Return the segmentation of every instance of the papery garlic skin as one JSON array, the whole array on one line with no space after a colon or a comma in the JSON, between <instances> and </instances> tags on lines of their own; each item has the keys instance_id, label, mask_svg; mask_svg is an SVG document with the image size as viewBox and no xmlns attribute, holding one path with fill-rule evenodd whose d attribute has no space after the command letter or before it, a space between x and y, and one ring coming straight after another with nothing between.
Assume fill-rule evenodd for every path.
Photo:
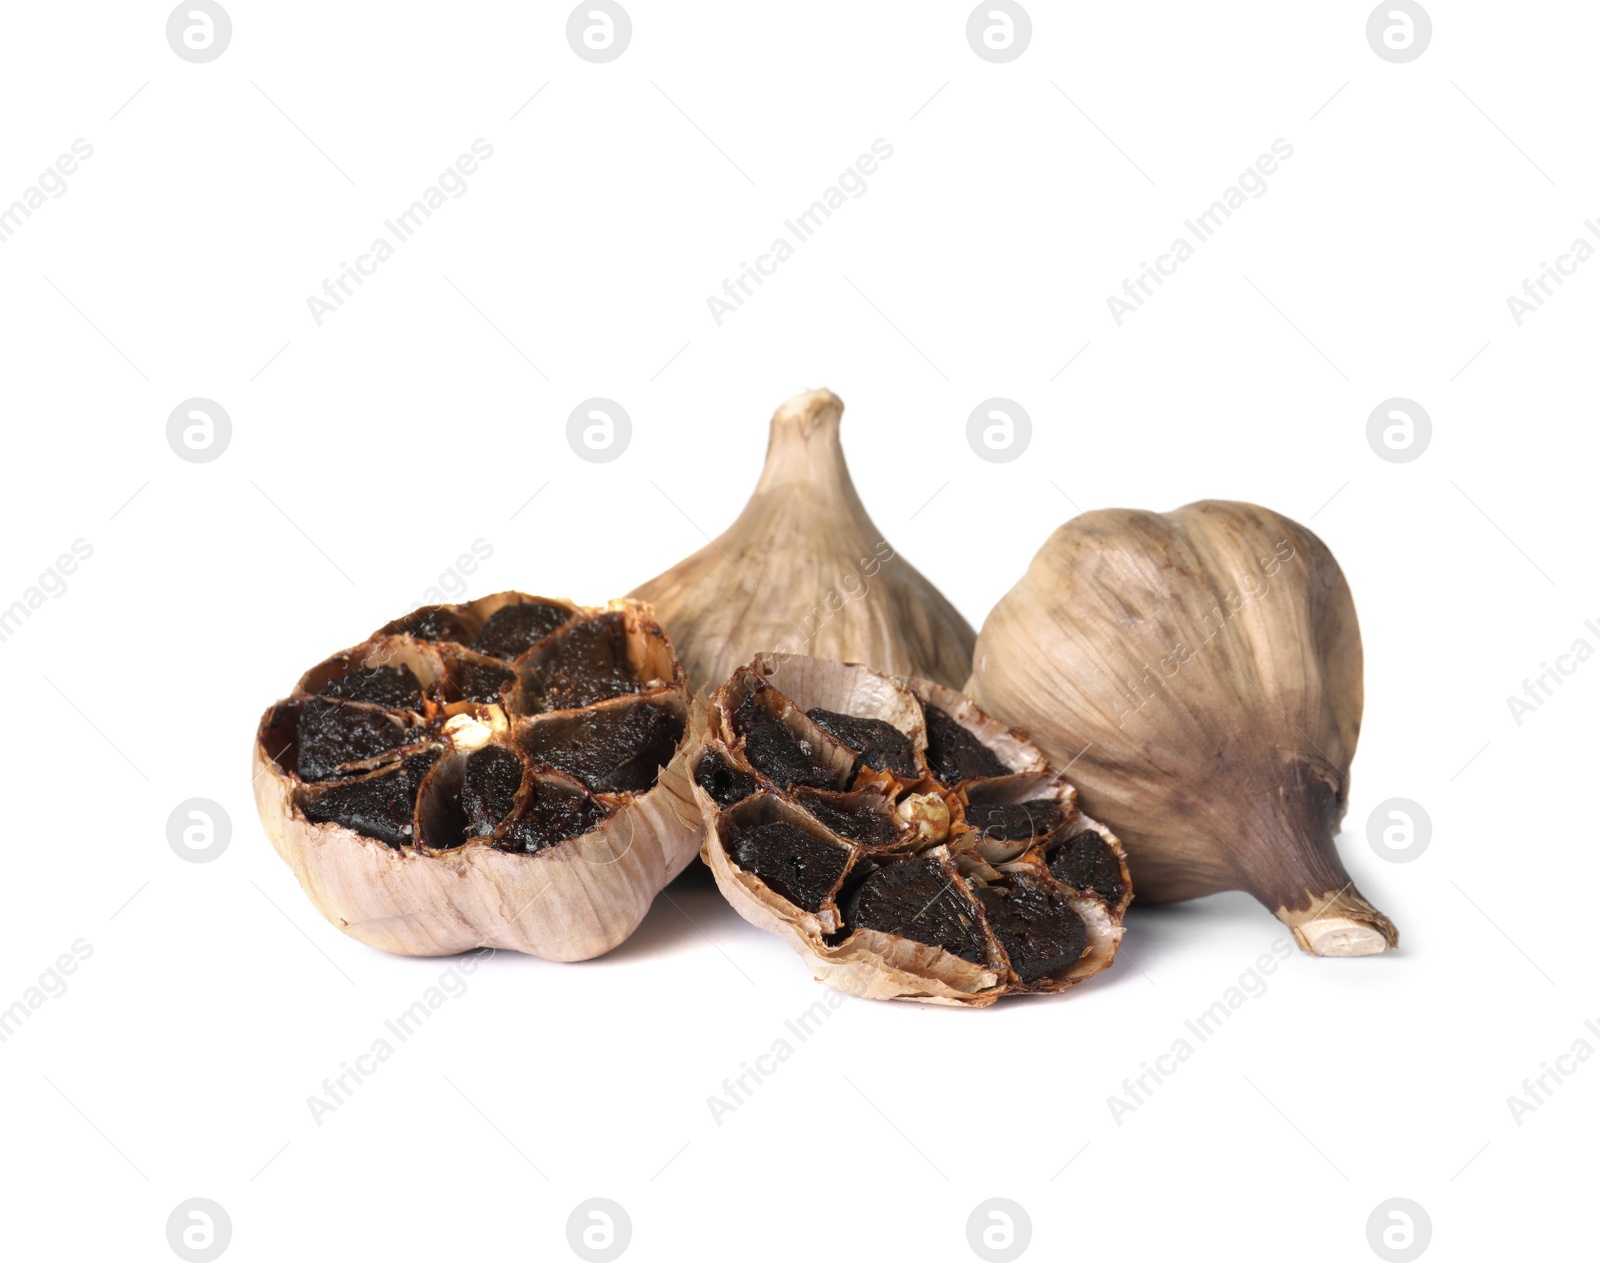
<instances>
[{"instance_id":1,"label":"papery garlic skin","mask_svg":"<svg viewBox=\"0 0 1600 1263\"><path fill-rule=\"evenodd\" d=\"M1290 927L1301 949L1317 955L1366 955L1395 947L1399 937L1392 922L1357 893L1332 844L1345 810L1363 703L1362 650L1354 605L1343 574L1326 546L1307 529L1262 507L1237 502L1202 501L1168 513L1108 509L1083 514L1057 529L983 624L966 692L989 711L1024 729L1052 760L1069 768L1086 804L1123 839L1139 899L1164 903L1236 888L1250 892Z\"/></svg>"},{"instance_id":2,"label":"papery garlic skin","mask_svg":"<svg viewBox=\"0 0 1600 1263\"><path fill-rule=\"evenodd\" d=\"M970 625L931 583L897 553L869 517L852 483L838 438L843 401L826 389L800 393L779 408L772 418L767 456L758 486L736 521L713 542L629 594L652 604L681 656L692 689L715 688L756 653L796 654L860 663L894 675L923 677L957 688L969 673L974 633Z\"/></svg>"},{"instance_id":3,"label":"papery garlic skin","mask_svg":"<svg viewBox=\"0 0 1600 1263\"><path fill-rule=\"evenodd\" d=\"M448 658L475 652L462 642L421 639L384 629L303 675L289 697L266 709L252 747L252 785L263 829L318 911L342 932L370 946L402 955L439 957L488 946L558 961L584 961L616 948L640 925L658 892L694 860L704 833L703 817L687 775L701 719L690 703L681 669L648 604L623 599L596 608L508 591L445 609L475 633L490 615L507 605L559 604L571 618L505 666L514 675L555 638L598 618L617 618L636 665L638 690L562 712L515 713L500 704L446 699L441 691ZM659 704L682 716L683 729L648 789L592 793L609 807L599 822L535 853L496 850L489 836L428 842L420 791L412 790L414 832L404 846L307 813L308 799L336 782L301 779L275 717L295 704L321 700L330 672L397 665L409 669L419 686L415 731L444 751L435 766L510 739L514 728L569 722L621 704ZM562 775L541 767L550 780Z\"/></svg>"}]
</instances>

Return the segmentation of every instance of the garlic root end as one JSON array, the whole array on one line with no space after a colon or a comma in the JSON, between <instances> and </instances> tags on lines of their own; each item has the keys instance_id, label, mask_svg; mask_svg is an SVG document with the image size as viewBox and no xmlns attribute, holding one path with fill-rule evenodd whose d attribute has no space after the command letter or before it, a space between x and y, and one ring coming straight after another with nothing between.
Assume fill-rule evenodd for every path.
<instances>
[{"instance_id":1,"label":"garlic root end","mask_svg":"<svg viewBox=\"0 0 1600 1263\"><path fill-rule=\"evenodd\" d=\"M1344 890L1326 893L1311 900L1305 909L1292 911L1284 907L1277 908L1274 915L1291 929L1300 949L1312 955L1328 957L1350 957L1376 954L1396 948L1399 933L1389 918L1348 885Z\"/></svg>"}]
</instances>

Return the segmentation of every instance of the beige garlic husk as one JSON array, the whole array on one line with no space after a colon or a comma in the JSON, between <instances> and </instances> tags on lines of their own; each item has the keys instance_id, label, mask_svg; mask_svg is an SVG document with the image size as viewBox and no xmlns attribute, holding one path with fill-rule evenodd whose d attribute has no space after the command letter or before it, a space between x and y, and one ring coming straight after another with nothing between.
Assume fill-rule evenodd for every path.
<instances>
[{"instance_id":1,"label":"beige garlic husk","mask_svg":"<svg viewBox=\"0 0 1600 1263\"><path fill-rule=\"evenodd\" d=\"M970 670L974 630L945 597L896 551L869 517L850 478L838 436L843 402L828 390L812 390L791 398L772 417L766 461L758 485L739 517L716 540L629 594L652 604L681 655L692 689L715 688L756 653L790 653L861 663L892 674L918 676L958 688Z\"/></svg>"},{"instance_id":2,"label":"beige garlic husk","mask_svg":"<svg viewBox=\"0 0 1600 1263\"><path fill-rule=\"evenodd\" d=\"M1321 956L1363 956L1395 947L1395 925L1356 890L1333 845L1344 812L1363 705L1361 640L1349 587L1328 548L1311 531L1267 509L1240 502L1201 501L1169 513L1106 509L1083 514L1056 530L990 614L978 639L968 693L993 713L1025 729L1048 755L1070 771L1088 806L1121 836L1139 899L1164 903L1237 888L1253 895L1289 927L1302 950Z\"/></svg>"},{"instance_id":3,"label":"beige garlic husk","mask_svg":"<svg viewBox=\"0 0 1600 1263\"><path fill-rule=\"evenodd\" d=\"M253 785L263 829L318 911L346 934L370 946L405 955L438 956L489 946L567 962L599 956L627 938L643 919L657 893L693 860L704 828L686 773L699 728L673 649L645 603L616 600L601 608L507 591L462 605L424 607L314 667L261 720L253 750Z\"/></svg>"}]
</instances>

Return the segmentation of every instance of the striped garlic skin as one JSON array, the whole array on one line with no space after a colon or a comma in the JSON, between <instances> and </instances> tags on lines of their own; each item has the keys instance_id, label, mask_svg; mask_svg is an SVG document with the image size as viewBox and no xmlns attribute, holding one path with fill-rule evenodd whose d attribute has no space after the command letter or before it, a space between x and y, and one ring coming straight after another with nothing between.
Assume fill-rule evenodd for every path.
<instances>
[{"instance_id":1,"label":"striped garlic skin","mask_svg":"<svg viewBox=\"0 0 1600 1263\"><path fill-rule=\"evenodd\" d=\"M958 688L969 673L974 632L965 619L926 578L896 552L870 518L850 479L839 437L843 402L829 390L812 390L789 399L772 417L766 461L757 488L735 522L711 543L629 594L650 603L680 653L693 690L716 688L756 653L796 654L862 664L893 675L928 678Z\"/></svg>"},{"instance_id":2,"label":"striped garlic skin","mask_svg":"<svg viewBox=\"0 0 1600 1263\"><path fill-rule=\"evenodd\" d=\"M1363 955L1389 950L1399 941L1394 924L1355 890L1333 844L1344 811L1363 707L1361 639L1350 589L1330 551L1311 531L1267 509L1242 502L1201 501L1168 513L1113 509L1084 513L1056 530L983 624L966 690L982 707L1027 731L1052 760L1069 767L1086 806L1122 837L1139 899L1164 903L1234 889L1250 892L1292 930L1302 949L1317 955Z\"/></svg>"}]
</instances>

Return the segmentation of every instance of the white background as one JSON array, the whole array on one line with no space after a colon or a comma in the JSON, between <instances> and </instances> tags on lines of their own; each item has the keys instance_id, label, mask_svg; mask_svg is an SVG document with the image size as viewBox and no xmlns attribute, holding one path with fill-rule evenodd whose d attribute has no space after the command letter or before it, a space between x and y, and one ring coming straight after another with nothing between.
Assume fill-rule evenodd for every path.
<instances>
[{"instance_id":1,"label":"white background","mask_svg":"<svg viewBox=\"0 0 1600 1263\"><path fill-rule=\"evenodd\" d=\"M17 998L77 938L94 954L0 1049L5 1248L12 1258L167 1259L166 1216L190 1196L225 1206L236 1258L563 1258L571 1208L604 1195L632 1217L631 1258L968 1257L967 1214L994 1195L1027 1209L1035 1256L1368 1259L1368 1213L1391 1196L1426 1208L1438 1259L1585 1252L1600 1064L1588 1062L1518 1127L1506 1098L1600 1020L1591 922L1595 663L1518 726L1505 701L1600 618L1593 559L1593 354L1600 262L1590 262L1519 328L1504 301L1598 216L1594 5L1436 4L1428 52L1395 66L1367 47L1365 4L1032 5L1032 46L1003 66L968 48L965 4L633 4L633 44L606 66L574 55L559 4L333 6L232 2L232 46L205 66L173 55L162 4L9 5L0 56L0 205L83 137L95 153L0 249L7 478L0 605L10 604L78 537L94 554L0 649L7 672L9 793L0 1006ZM1070 995L967 1012L851 1001L720 1127L705 1101L821 993L797 957L739 920L704 881L676 886L622 949L581 966L499 956L320 1127L305 1101L449 966L369 951L317 916L257 826L246 771L257 716L310 665L410 607L476 538L493 545L472 594L512 587L594 601L625 592L723 529L755 483L772 408L801 387L829 385L845 399L844 442L862 496L884 533L978 625L1050 530L1081 508L1241 497L1311 523L1345 566L1365 631L1368 704L1342 852L1358 884L1402 929L1398 953L1353 961L1296 958L1120 1126L1105 1103L1280 937L1277 922L1241 895L1135 912L1116 968ZM1120 328L1104 300L1281 136L1293 159ZM320 328L304 301L481 136L494 157ZM720 328L705 301L880 136L894 157ZM1385 463L1366 444L1367 413L1392 395L1416 399L1433 417L1433 444L1414 463ZM586 464L565 441L567 412L591 395L620 401L635 431L620 460ZM1021 459L987 464L965 442L967 412L991 395L1021 402L1035 427ZM166 445L167 413L194 395L227 408L233 442L215 463L185 464ZM186 864L166 844L168 813L197 795L225 806L233 841L214 863ZM1414 863L1388 864L1367 845L1368 813L1398 795L1427 809L1434 841Z\"/></svg>"}]
</instances>

